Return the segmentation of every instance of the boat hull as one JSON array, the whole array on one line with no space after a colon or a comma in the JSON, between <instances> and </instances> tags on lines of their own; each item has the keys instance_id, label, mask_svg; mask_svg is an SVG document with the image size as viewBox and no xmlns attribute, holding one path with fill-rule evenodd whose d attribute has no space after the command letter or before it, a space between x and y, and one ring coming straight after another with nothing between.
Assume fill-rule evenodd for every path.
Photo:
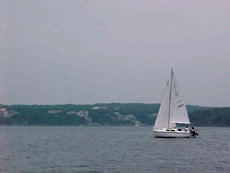
<instances>
[{"instance_id":1,"label":"boat hull","mask_svg":"<svg viewBox=\"0 0 230 173\"><path fill-rule=\"evenodd\" d=\"M187 138L191 137L191 133L188 131L175 131L159 130L153 130L153 136L157 138Z\"/></svg>"}]
</instances>

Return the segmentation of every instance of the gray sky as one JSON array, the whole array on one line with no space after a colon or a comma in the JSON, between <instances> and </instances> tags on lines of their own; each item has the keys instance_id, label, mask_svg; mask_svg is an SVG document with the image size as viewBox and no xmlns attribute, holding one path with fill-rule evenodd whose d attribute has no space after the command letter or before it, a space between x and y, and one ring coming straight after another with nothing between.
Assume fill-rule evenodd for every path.
<instances>
[{"instance_id":1,"label":"gray sky","mask_svg":"<svg viewBox=\"0 0 230 173\"><path fill-rule=\"evenodd\" d=\"M180 84L181 91L186 104L196 104L214 106L230 106L230 0L195 0L191 1L183 0L60 0L0 0L0 87L0 104L79 104L105 102L134 102L153 103L160 102L169 73L170 67L173 66Z\"/></svg>"}]
</instances>

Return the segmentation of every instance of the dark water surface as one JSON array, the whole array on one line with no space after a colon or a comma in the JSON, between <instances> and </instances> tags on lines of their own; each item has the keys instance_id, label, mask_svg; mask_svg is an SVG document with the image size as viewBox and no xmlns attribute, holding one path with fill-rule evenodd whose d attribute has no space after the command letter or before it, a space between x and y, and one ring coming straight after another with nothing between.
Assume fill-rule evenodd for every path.
<instances>
[{"instance_id":1,"label":"dark water surface","mask_svg":"<svg viewBox=\"0 0 230 173\"><path fill-rule=\"evenodd\" d=\"M152 138L151 127L142 127L138 128L134 127L0 127L0 173L8 172L11 173L101 173L157 173L175 173L179 172L188 173L212 173L216 172L223 173L230 173L230 128L217 128L213 127L205 128L198 128L201 136L195 139L164 139Z\"/></svg>"}]
</instances>

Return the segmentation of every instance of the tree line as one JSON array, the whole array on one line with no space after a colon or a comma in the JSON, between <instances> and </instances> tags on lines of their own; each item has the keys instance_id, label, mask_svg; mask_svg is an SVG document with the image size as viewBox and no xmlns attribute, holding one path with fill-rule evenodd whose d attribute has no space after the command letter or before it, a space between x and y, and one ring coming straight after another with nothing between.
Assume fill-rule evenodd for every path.
<instances>
[{"instance_id":1,"label":"tree line","mask_svg":"<svg viewBox=\"0 0 230 173\"><path fill-rule=\"evenodd\" d=\"M55 125L53 126L62 125L64 126L69 125L77 126L80 125L112 125L116 126L123 125L136 125L137 121L141 125L153 125L158 111L160 106L159 104L125 103L127 104L115 103L111 103L109 104L79 105L65 104L67 105L0 105L0 124L3 125ZM228 107L219 108L211 107L205 107L189 105L187 107L190 119L193 124L197 126L230 126L230 108Z\"/></svg>"}]
</instances>

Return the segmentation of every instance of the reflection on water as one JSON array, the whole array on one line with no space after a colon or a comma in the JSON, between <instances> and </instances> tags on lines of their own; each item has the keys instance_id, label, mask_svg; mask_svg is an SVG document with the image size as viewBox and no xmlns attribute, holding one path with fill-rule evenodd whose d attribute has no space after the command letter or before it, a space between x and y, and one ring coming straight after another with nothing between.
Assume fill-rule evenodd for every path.
<instances>
[{"instance_id":1,"label":"reflection on water","mask_svg":"<svg viewBox=\"0 0 230 173\"><path fill-rule=\"evenodd\" d=\"M6 172L33 173L67 173L71 172L82 173L99 173L103 172L126 173L146 173L150 172L163 173L171 173L184 172L189 173L200 172L204 173L221 172L230 172L230 128L200 128L200 137L187 139L170 139L152 138L151 127L142 127L138 128L132 127L0 127L0 173Z\"/></svg>"}]
</instances>

